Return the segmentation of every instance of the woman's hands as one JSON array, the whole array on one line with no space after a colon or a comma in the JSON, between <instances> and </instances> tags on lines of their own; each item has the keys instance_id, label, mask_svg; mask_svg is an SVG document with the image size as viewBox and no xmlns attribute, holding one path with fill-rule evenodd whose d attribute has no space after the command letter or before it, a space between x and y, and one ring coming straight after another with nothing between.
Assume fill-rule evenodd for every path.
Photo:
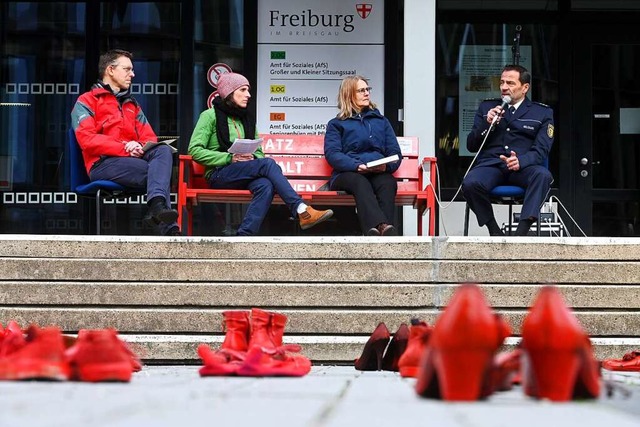
<instances>
[{"instance_id":1,"label":"woman's hands","mask_svg":"<svg viewBox=\"0 0 640 427\"><path fill-rule=\"evenodd\" d=\"M376 166L369 168L364 164L359 164L357 172L362 174L367 173L382 173L386 171L386 164L384 164Z\"/></svg>"},{"instance_id":2,"label":"woman's hands","mask_svg":"<svg viewBox=\"0 0 640 427\"><path fill-rule=\"evenodd\" d=\"M238 162L249 161L254 159L254 158L253 154L233 154L232 157L232 163Z\"/></svg>"}]
</instances>

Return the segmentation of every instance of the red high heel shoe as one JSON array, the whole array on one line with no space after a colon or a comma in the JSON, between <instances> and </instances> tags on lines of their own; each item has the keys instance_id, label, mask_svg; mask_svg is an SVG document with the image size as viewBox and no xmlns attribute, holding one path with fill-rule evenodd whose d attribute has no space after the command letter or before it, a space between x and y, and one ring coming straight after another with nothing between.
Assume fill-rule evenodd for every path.
<instances>
[{"instance_id":1,"label":"red high heel shoe","mask_svg":"<svg viewBox=\"0 0 640 427\"><path fill-rule=\"evenodd\" d=\"M365 344L361 356L354 362L355 369L363 371L369 371L382 370L383 353L390 339L390 334L385 324L381 321Z\"/></svg>"},{"instance_id":2,"label":"red high heel shoe","mask_svg":"<svg viewBox=\"0 0 640 427\"><path fill-rule=\"evenodd\" d=\"M559 291L554 286L545 286L539 293L535 302L525 319L522 328L523 370L522 377L525 394L538 398L545 398L554 401L566 401L578 398L596 398L600 391L600 385L598 364L593 355L590 340L575 317L566 305Z\"/></svg>"},{"instance_id":3,"label":"red high heel shoe","mask_svg":"<svg viewBox=\"0 0 640 427\"><path fill-rule=\"evenodd\" d=\"M397 372L399 369L398 363L400 358L405 351L407 347L409 336L409 327L403 322L393 336L384 354L382 362L382 370Z\"/></svg>"},{"instance_id":4,"label":"red high heel shoe","mask_svg":"<svg viewBox=\"0 0 640 427\"><path fill-rule=\"evenodd\" d=\"M622 359L607 359L603 360L602 365L604 369L615 371L633 371L637 372L640 371L640 350L635 350L625 354Z\"/></svg>"},{"instance_id":5,"label":"red high heel shoe","mask_svg":"<svg viewBox=\"0 0 640 427\"><path fill-rule=\"evenodd\" d=\"M409 331L409 337L407 347L405 351L400 358L398 362L399 372L402 377L417 377L420 361L425 351L432 329L428 324L417 319L412 319Z\"/></svg>"},{"instance_id":6,"label":"red high heel shoe","mask_svg":"<svg viewBox=\"0 0 640 427\"><path fill-rule=\"evenodd\" d=\"M486 397L492 392L491 375L493 356L504 340L506 331L503 324L494 314L488 305L479 287L472 284L466 284L458 288L443 313L439 316L420 364L416 392L423 397L444 399L450 401L471 401Z\"/></svg>"}]
</instances>

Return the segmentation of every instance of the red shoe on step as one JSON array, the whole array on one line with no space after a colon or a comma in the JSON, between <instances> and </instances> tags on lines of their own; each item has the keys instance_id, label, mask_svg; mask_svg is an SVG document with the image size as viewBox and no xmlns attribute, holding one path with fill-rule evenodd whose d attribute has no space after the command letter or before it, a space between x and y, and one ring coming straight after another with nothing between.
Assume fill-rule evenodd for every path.
<instances>
[{"instance_id":1,"label":"red shoe on step","mask_svg":"<svg viewBox=\"0 0 640 427\"><path fill-rule=\"evenodd\" d=\"M602 365L604 369L615 371L623 371L640 372L640 351L636 350L625 354L622 359L607 359L603 360Z\"/></svg>"},{"instance_id":2,"label":"red shoe on step","mask_svg":"<svg viewBox=\"0 0 640 427\"><path fill-rule=\"evenodd\" d=\"M493 356L504 340L506 331L502 322L493 313L479 287L471 284L465 284L457 289L449 304L438 318L421 361L416 386L416 392L423 397L441 399L451 401L474 401L490 395L492 391L491 374Z\"/></svg>"},{"instance_id":3,"label":"red shoe on step","mask_svg":"<svg viewBox=\"0 0 640 427\"><path fill-rule=\"evenodd\" d=\"M369 371L382 370L383 353L390 339L390 334L388 329L382 321L378 325L364 346L361 356L357 359L355 361L354 365L356 370Z\"/></svg>"},{"instance_id":4,"label":"red shoe on step","mask_svg":"<svg viewBox=\"0 0 640 427\"><path fill-rule=\"evenodd\" d=\"M24 346L11 352L0 359L0 380L24 380L33 379L56 380L67 380L70 375L70 368L64 356L64 346L61 331L55 327L40 328L31 325L27 330Z\"/></svg>"},{"instance_id":5,"label":"red shoe on step","mask_svg":"<svg viewBox=\"0 0 640 427\"><path fill-rule=\"evenodd\" d=\"M594 358L589 338L565 303L559 291L554 286L545 286L538 295L534 304L523 322L522 331L523 366L522 377L525 394L532 397L549 399L553 401L567 401L580 398L597 398L600 391L600 383L598 363Z\"/></svg>"},{"instance_id":6,"label":"red shoe on step","mask_svg":"<svg viewBox=\"0 0 640 427\"><path fill-rule=\"evenodd\" d=\"M119 338L116 331L112 329L104 329L102 330L80 330L75 344L66 350L65 354L72 369L72 379L77 381L94 382L129 382L135 367L130 350Z\"/></svg>"},{"instance_id":7,"label":"red shoe on step","mask_svg":"<svg viewBox=\"0 0 640 427\"><path fill-rule=\"evenodd\" d=\"M418 376L419 364L421 359L426 349L432 330L432 328L426 323L417 319L412 319L410 328L409 329L409 337L406 349L398 361L399 372L402 377L410 377L414 378Z\"/></svg>"}]
</instances>

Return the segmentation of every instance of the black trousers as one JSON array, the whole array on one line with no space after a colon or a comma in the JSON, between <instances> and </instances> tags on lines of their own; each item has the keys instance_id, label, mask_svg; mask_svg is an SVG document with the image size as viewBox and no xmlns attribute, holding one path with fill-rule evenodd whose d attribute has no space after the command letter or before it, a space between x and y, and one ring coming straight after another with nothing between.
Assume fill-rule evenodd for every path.
<instances>
[{"instance_id":1,"label":"black trousers","mask_svg":"<svg viewBox=\"0 0 640 427\"><path fill-rule=\"evenodd\" d=\"M397 183L392 174L386 173L380 173L362 174L354 172L343 172L338 175L329 189L339 191L346 191L354 196L356 204L357 213L361 228L364 233L381 223L393 224L395 211L395 199L397 191Z\"/></svg>"}]
</instances>

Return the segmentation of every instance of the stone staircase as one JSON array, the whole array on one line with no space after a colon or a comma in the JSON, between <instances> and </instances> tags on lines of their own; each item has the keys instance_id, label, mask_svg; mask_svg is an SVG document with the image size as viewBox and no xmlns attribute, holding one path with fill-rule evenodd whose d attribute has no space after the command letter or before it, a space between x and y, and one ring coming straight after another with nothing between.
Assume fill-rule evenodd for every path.
<instances>
[{"instance_id":1,"label":"stone staircase","mask_svg":"<svg viewBox=\"0 0 640 427\"><path fill-rule=\"evenodd\" d=\"M619 357L625 352L640 347L640 239L580 238L406 237L389 238L355 237L266 237L250 238L0 235L0 324L14 318L21 324L57 325L70 334L81 328L115 327L127 341L132 342L148 363L198 363L195 349L199 343L221 344L223 336L221 311L257 307L289 315L284 341L302 344L304 354L317 363L352 363L378 322L384 321L392 332L403 322L417 316L432 325L459 282L479 282L493 307L507 318L515 333L506 346L517 344L522 321L541 284L556 283L592 338L598 358Z\"/></svg>"}]
</instances>

